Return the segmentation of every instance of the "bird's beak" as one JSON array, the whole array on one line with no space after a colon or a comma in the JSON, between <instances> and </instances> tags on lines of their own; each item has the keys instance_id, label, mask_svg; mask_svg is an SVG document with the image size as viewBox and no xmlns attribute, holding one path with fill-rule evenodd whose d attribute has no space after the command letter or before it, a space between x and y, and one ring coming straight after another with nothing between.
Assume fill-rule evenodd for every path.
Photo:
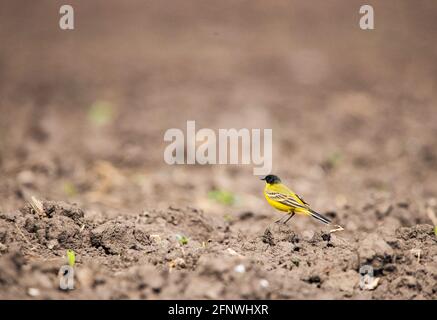
<instances>
[{"instance_id":1,"label":"bird's beak","mask_svg":"<svg viewBox=\"0 0 437 320\"><path fill-rule=\"evenodd\" d=\"M267 178L265 177L264 177L259 180L265 180Z\"/></svg>"}]
</instances>

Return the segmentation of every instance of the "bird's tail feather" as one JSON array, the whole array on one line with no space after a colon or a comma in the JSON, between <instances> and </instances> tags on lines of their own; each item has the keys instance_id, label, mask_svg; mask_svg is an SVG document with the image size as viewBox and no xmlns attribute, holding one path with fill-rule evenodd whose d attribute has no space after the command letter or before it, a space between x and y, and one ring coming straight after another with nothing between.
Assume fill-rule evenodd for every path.
<instances>
[{"instance_id":1,"label":"bird's tail feather","mask_svg":"<svg viewBox=\"0 0 437 320\"><path fill-rule=\"evenodd\" d=\"M331 222L331 220L314 211L310 209L309 212L310 215L314 218L325 224L329 225Z\"/></svg>"}]
</instances>

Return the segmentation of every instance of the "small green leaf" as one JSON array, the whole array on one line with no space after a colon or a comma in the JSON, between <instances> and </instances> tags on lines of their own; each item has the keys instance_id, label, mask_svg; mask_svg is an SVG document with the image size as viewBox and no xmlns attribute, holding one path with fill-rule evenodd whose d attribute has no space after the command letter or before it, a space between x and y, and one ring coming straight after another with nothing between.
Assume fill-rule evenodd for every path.
<instances>
[{"instance_id":1,"label":"small green leaf","mask_svg":"<svg viewBox=\"0 0 437 320\"><path fill-rule=\"evenodd\" d=\"M341 162L342 156L339 152L332 152L328 157L325 163L325 167L326 166L330 169L336 168L339 164Z\"/></svg>"},{"instance_id":2,"label":"small green leaf","mask_svg":"<svg viewBox=\"0 0 437 320\"><path fill-rule=\"evenodd\" d=\"M74 267L75 263L75 252L73 250L69 249L67 251L67 256L69 265L72 267Z\"/></svg>"},{"instance_id":3,"label":"small green leaf","mask_svg":"<svg viewBox=\"0 0 437 320\"><path fill-rule=\"evenodd\" d=\"M437 226L436 227L435 225L434 232L437 237Z\"/></svg>"},{"instance_id":4,"label":"small green leaf","mask_svg":"<svg viewBox=\"0 0 437 320\"><path fill-rule=\"evenodd\" d=\"M178 241L181 245L185 245L188 244L188 238L186 236L182 235L178 235L180 234L176 235L176 237Z\"/></svg>"},{"instance_id":5,"label":"small green leaf","mask_svg":"<svg viewBox=\"0 0 437 320\"><path fill-rule=\"evenodd\" d=\"M224 221L229 222L230 222L234 219L232 215L227 213L223 215Z\"/></svg>"},{"instance_id":6,"label":"small green leaf","mask_svg":"<svg viewBox=\"0 0 437 320\"><path fill-rule=\"evenodd\" d=\"M72 197L76 195L77 195L77 190L74 184L68 181L63 184L63 188L64 192L67 196Z\"/></svg>"},{"instance_id":7,"label":"small green leaf","mask_svg":"<svg viewBox=\"0 0 437 320\"><path fill-rule=\"evenodd\" d=\"M228 206L235 204L236 200L235 196L231 192L220 190L213 190L208 193L208 198L217 202L226 205L230 205Z\"/></svg>"},{"instance_id":8,"label":"small green leaf","mask_svg":"<svg viewBox=\"0 0 437 320\"><path fill-rule=\"evenodd\" d=\"M114 115L114 110L113 106L110 102L106 101L95 101L90 107L88 113L88 118L91 123L96 126L102 126L108 124L113 121Z\"/></svg>"}]
</instances>

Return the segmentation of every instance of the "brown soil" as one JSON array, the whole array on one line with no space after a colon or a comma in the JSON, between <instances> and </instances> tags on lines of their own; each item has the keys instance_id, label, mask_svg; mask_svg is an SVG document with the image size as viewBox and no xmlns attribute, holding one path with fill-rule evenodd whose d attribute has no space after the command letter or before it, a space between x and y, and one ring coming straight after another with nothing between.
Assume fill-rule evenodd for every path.
<instances>
[{"instance_id":1,"label":"brown soil","mask_svg":"<svg viewBox=\"0 0 437 320\"><path fill-rule=\"evenodd\" d=\"M202 211L191 208L172 208L161 211L145 211L141 214L100 220L86 219L82 210L77 207L61 203L45 202L42 216L29 206L1 217L0 237L3 247L0 259L0 284L2 288L2 298L28 298L30 287L39 289L39 298L224 298L276 299L303 298L434 298L437 291L436 237L432 226L423 224L412 227L398 227L393 213L387 219L390 223L380 226L372 232L357 232L349 236L331 234L322 231L297 233L288 226L270 224L263 233L247 230L242 233L240 227L254 223L268 225L268 219L245 215L228 222L209 217ZM67 249L73 249L77 254L76 289L67 293L59 290L57 272L66 260L61 258ZM380 283L372 292L359 289L359 267L366 264L373 266L375 276L380 278ZM179 234L187 235L188 243L183 245L175 238ZM420 250L420 258L411 249ZM394 212L402 209L395 205Z\"/></svg>"},{"instance_id":2,"label":"brown soil","mask_svg":"<svg viewBox=\"0 0 437 320\"><path fill-rule=\"evenodd\" d=\"M59 4L49 1L13 1L0 5L0 190L0 299L16 299L204 298L211 299L437 299L437 236L434 229L437 209L437 136L435 39L437 5L432 1L374 1L377 30L365 32L357 28L359 1L334 0L317 6L303 1L279 1L268 6L264 1L185 1L177 6L160 2L96 0L75 4L76 30L70 32L58 30ZM274 223L281 215L268 206L262 196L263 182L252 174L252 166L169 166L163 162L164 132L170 128L185 128L186 120L195 120L199 128L273 128L273 171L316 209L346 229L330 235L328 228L306 217L294 217L285 227ZM66 249L76 252L75 290L60 291L58 269L67 262ZM378 281L372 290L361 290L359 269L370 264ZM216 201L208 194L214 190L230 192L233 201ZM109 114L93 115L96 106Z\"/></svg>"}]
</instances>

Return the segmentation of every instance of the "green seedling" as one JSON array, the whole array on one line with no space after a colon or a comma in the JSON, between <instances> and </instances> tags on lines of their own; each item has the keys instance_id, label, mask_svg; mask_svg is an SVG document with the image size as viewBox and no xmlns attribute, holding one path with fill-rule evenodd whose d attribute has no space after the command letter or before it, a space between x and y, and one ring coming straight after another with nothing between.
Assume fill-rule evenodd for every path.
<instances>
[{"instance_id":1,"label":"green seedling","mask_svg":"<svg viewBox=\"0 0 437 320\"><path fill-rule=\"evenodd\" d=\"M68 262L71 267L74 267L75 263L75 252L73 250L69 249L67 251L67 256Z\"/></svg>"},{"instance_id":2,"label":"green seedling","mask_svg":"<svg viewBox=\"0 0 437 320\"><path fill-rule=\"evenodd\" d=\"M437 237L437 226L436 227L435 225L434 232Z\"/></svg>"},{"instance_id":3,"label":"green seedling","mask_svg":"<svg viewBox=\"0 0 437 320\"><path fill-rule=\"evenodd\" d=\"M147 181L147 176L143 174L134 174L132 178L133 183L134 183L139 186L144 186L144 185Z\"/></svg>"},{"instance_id":4,"label":"green seedling","mask_svg":"<svg viewBox=\"0 0 437 320\"><path fill-rule=\"evenodd\" d=\"M208 198L217 202L221 204L227 205L231 206L231 205L235 204L236 199L233 193L227 191L219 190L213 190L208 193Z\"/></svg>"},{"instance_id":5,"label":"green seedling","mask_svg":"<svg viewBox=\"0 0 437 320\"><path fill-rule=\"evenodd\" d=\"M63 184L63 188L64 192L67 196L72 197L76 195L77 195L77 190L74 184L68 181Z\"/></svg>"},{"instance_id":6,"label":"green seedling","mask_svg":"<svg viewBox=\"0 0 437 320\"><path fill-rule=\"evenodd\" d=\"M178 235L180 234L176 235L176 238L181 245L185 245L188 244L188 238L186 236L182 235Z\"/></svg>"},{"instance_id":7,"label":"green seedling","mask_svg":"<svg viewBox=\"0 0 437 320\"><path fill-rule=\"evenodd\" d=\"M227 213L223 215L223 218L225 222L229 222L233 221L234 217L233 219L233 216L230 214Z\"/></svg>"},{"instance_id":8,"label":"green seedling","mask_svg":"<svg viewBox=\"0 0 437 320\"><path fill-rule=\"evenodd\" d=\"M102 126L108 124L113 121L114 115L114 110L113 106L110 102L106 101L95 101L90 107L88 113L88 118L91 123L96 126Z\"/></svg>"}]
</instances>

